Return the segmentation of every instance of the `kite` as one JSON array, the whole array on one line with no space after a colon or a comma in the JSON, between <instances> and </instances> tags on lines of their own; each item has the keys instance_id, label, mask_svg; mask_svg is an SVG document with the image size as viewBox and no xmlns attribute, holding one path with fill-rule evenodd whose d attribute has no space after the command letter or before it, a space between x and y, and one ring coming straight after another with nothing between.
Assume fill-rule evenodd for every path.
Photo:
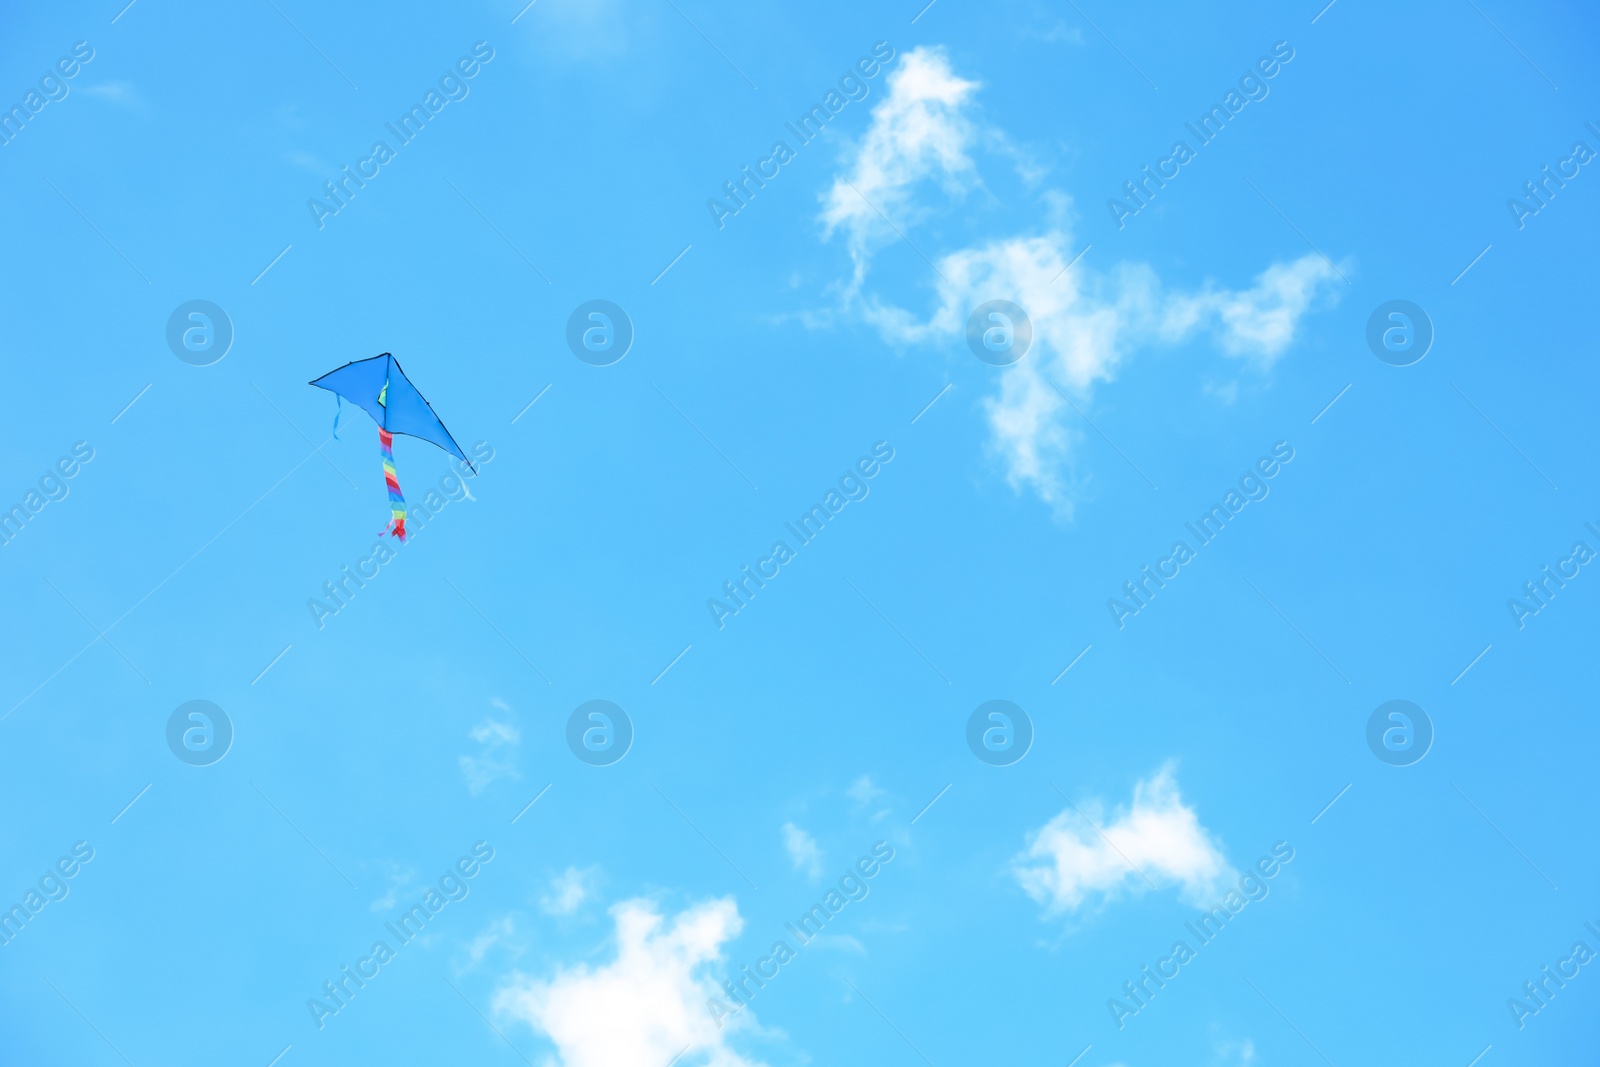
<instances>
[{"instance_id":1,"label":"kite","mask_svg":"<svg viewBox=\"0 0 1600 1067\"><path fill-rule=\"evenodd\" d=\"M425 399L407 378L393 355L387 352L374 357L351 362L308 383L330 391L366 411L377 423L385 479L393 518L386 530L402 542L406 539L406 514L405 501L398 480L393 454L393 435L400 434L415 437L431 443L462 460L476 474L476 470Z\"/></svg>"}]
</instances>

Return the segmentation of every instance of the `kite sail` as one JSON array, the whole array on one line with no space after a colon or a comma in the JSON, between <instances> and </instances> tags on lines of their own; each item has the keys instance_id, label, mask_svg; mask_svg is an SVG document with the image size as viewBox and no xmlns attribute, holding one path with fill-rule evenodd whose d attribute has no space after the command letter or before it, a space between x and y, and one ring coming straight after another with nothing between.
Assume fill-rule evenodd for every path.
<instances>
[{"instance_id":1,"label":"kite sail","mask_svg":"<svg viewBox=\"0 0 1600 1067\"><path fill-rule=\"evenodd\" d=\"M462 460L476 474L476 470L427 402L406 377L391 353L349 363L309 383L332 392L366 411L378 425L382 462L392 517L387 530L404 543L406 510L393 457L393 437L397 434L415 437L431 443Z\"/></svg>"}]
</instances>

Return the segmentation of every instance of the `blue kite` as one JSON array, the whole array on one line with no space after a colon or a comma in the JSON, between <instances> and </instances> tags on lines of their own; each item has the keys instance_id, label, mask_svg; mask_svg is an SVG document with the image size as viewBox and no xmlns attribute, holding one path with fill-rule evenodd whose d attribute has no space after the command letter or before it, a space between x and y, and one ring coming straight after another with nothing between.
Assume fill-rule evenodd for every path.
<instances>
[{"instance_id":1,"label":"blue kite","mask_svg":"<svg viewBox=\"0 0 1600 1067\"><path fill-rule=\"evenodd\" d=\"M387 352L377 356L349 363L307 384L328 390L366 411L378 425L384 473L393 517L387 530L404 543L406 510L394 462L392 446L394 433L411 436L431 443L462 460L476 474L476 469L424 398L407 378L393 355Z\"/></svg>"}]
</instances>

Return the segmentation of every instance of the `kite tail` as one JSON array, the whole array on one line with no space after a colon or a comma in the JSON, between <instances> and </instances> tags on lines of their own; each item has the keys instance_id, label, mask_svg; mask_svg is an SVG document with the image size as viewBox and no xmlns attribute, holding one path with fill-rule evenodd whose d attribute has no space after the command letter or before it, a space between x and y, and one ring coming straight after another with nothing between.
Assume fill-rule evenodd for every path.
<instances>
[{"instance_id":1,"label":"kite tail","mask_svg":"<svg viewBox=\"0 0 1600 1067\"><path fill-rule=\"evenodd\" d=\"M380 426L379 434L385 480L392 513L392 522L388 530L403 543L406 539L405 521L406 515L405 502L398 480L392 450L392 435Z\"/></svg>"}]
</instances>

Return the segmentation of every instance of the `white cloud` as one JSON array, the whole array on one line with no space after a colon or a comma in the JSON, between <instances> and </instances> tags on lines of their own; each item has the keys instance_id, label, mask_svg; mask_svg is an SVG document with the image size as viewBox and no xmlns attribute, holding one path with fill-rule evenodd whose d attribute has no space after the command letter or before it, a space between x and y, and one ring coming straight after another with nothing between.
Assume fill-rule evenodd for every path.
<instances>
[{"instance_id":1,"label":"white cloud","mask_svg":"<svg viewBox=\"0 0 1600 1067\"><path fill-rule=\"evenodd\" d=\"M1065 391L1076 393L1082 403L1095 380L1109 380L1129 348L1132 324L1148 320L1157 287L1152 271L1125 267L1114 284L1104 283L1080 268L1070 269L1069 235L1056 230L1038 236L1007 238L952 253L940 260L940 306L925 323L905 317L898 326L901 340L961 340L971 308L991 299L1007 299L1025 308L1032 326L1032 342L1023 360L1000 373L999 392L985 403L994 448L1003 456L1013 488L1030 487L1046 502L1064 509L1071 503L1063 474L1073 439ZM892 336L897 325L876 306L868 306L867 316Z\"/></svg>"},{"instance_id":2,"label":"white cloud","mask_svg":"<svg viewBox=\"0 0 1600 1067\"><path fill-rule=\"evenodd\" d=\"M317 176L332 174L338 171L338 166L331 166L323 159L310 153L298 149L285 152L285 158L293 164Z\"/></svg>"},{"instance_id":3,"label":"white cloud","mask_svg":"<svg viewBox=\"0 0 1600 1067\"><path fill-rule=\"evenodd\" d=\"M1216 1041L1214 1048L1215 1053L1213 1061L1214 1067L1251 1067L1257 1058L1253 1043L1248 1037L1239 1042L1225 1041Z\"/></svg>"},{"instance_id":4,"label":"white cloud","mask_svg":"<svg viewBox=\"0 0 1600 1067\"><path fill-rule=\"evenodd\" d=\"M464 969L470 969L479 965L488 953L498 945L510 942L517 932L514 918L507 916L493 921L468 944L467 951L469 962Z\"/></svg>"},{"instance_id":5,"label":"white cloud","mask_svg":"<svg viewBox=\"0 0 1600 1067\"><path fill-rule=\"evenodd\" d=\"M863 774L847 788L847 795L856 802L857 806L865 806L871 803L878 797L886 795L886 791L876 786L868 775Z\"/></svg>"},{"instance_id":6,"label":"white cloud","mask_svg":"<svg viewBox=\"0 0 1600 1067\"><path fill-rule=\"evenodd\" d=\"M879 213L903 220L911 206L911 189L926 178L937 178L949 193L960 193L977 179L968 151L974 137L973 126L960 109L979 85L956 77L939 49L921 48L903 54L887 82L887 96L872 109L871 125L862 140L849 174L836 178L826 198L822 217L829 235L842 226L848 233L852 257L856 262L856 284L864 277L873 239L894 238L894 231Z\"/></svg>"},{"instance_id":7,"label":"white cloud","mask_svg":"<svg viewBox=\"0 0 1600 1067\"><path fill-rule=\"evenodd\" d=\"M623 0L586 0L582 3L546 4L521 22L513 31L520 34L519 45L532 53L542 66L563 70L591 64L602 69L613 69L626 62L636 38L642 31L647 38L650 32Z\"/></svg>"},{"instance_id":8,"label":"white cloud","mask_svg":"<svg viewBox=\"0 0 1600 1067\"><path fill-rule=\"evenodd\" d=\"M80 86L79 91L108 101L131 110L144 110L143 101L130 81L111 81L99 84Z\"/></svg>"},{"instance_id":9,"label":"white cloud","mask_svg":"<svg viewBox=\"0 0 1600 1067\"><path fill-rule=\"evenodd\" d=\"M1153 776L1136 784L1131 807L1120 808L1108 819L1102 802L1093 799L1063 811L1044 826L1028 835L1026 851L1014 861L1013 872L1022 888L1051 915L1079 908L1093 893L1108 899L1125 890L1142 891L1147 878L1157 886L1179 884L1187 901L1204 906L1235 874L1210 834L1201 824L1194 809L1184 804L1169 766Z\"/></svg>"},{"instance_id":10,"label":"white cloud","mask_svg":"<svg viewBox=\"0 0 1600 1067\"><path fill-rule=\"evenodd\" d=\"M469 791L476 797L494 781L503 777L520 779L515 760L521 738L513 720L511 707L496 698L490 703L505 715L502 719L491 716L481 721L467 735L481 747L476 755L459 755L458 764L466 780Z\"/></svg>"},{"instance_id":11,"label":"white cloud","mask_svg":"<svg viewBox=\"0 0 1600 1067\"><path fill-rule=\"evenodd\" d=\"M727 1045L727 1037L740 1029L746 1010L720 1030L707 1008L707 1000L725 996L706 971L723 957L722 946L740 933L743 923L733 898L722 898L690 907L666 922L654 903L636 899L614 905L617 956L613 962L597 967L582 963L560 968L548 980L516 975L495 995L495 1010L526 1022L554 1043L562 1067L617 1067L621 1065L665 1065L674 1060L706 1067L761 1067Z\"/></svg>"},{"instance_id":12,"label":"white cloud","mask_svg":"<svg viewBox=\"0 0 1600 1067\"><path fill-rule=\"evenodd\" d=\"M851 935L819 935L814 939L812 947L850 953L857 955L864 956L868 954L865 945L857 938Z\"/></svg>"},{"instance_id":13,"label":"white cloud","mask_svg":"<svg viewBox=\"0 0 1600 1067\"><path fill-rule=\"evenodd\" d=\"M595 873L594 868L584 869L569 866L563 873L552 880L550 891L541 897L540 906L546 913L554 915L572 915L590 895Z\"/></svg>"},{"instance_id":14,"label":"white cloud","mask_svg":"<svg viewBox=\"0 0 1600 1067\"><path fill-rule=\"evenodd\" d=\"M875 785L869 775L863 774L847 788L846 793L855 803L856 810L860 812L875 804L879 798L888 796L887 791ZM870 813L870 820L878 823L892 814L892 810L888 805L878 807Z\"/></svg>"},{"instance_id":15,"label":"white cloud","mask_svg":"<svg viewBox=\"0 0 1600 1067\"><path fill-rule=\"evenodd\" d=\"M1035 35L1038 41L1044 43L1062 42L1074 45L1081 46L1085 44L1085 38L1080 28L1067 26L1064 21L1058 19L1055 24L1047 30Z\"/></svg>"},{"instance_id":16,"label":"white cloud","mask_svg":"<svg viewBox=\"0 0 1600 1067\"><path fill-rule=\"evenodd\" d=\"M1025 309L1033 328L1033 343L1021 361L1000 372L997 392L985 401L992 443L1015 490L1029 489L1062 513L1070 514L1073 497L1071 458L1079 434L1069 402L1084 409L1096 383L1110 381L1136 350L1184 342L1203 332L1212 337L1224 353L1266 369L1294 342L1305 313L1322 303L1339 272L1318 254L1270 265L1244 290L1210 285L1191 293L1165 293L1156 273L1145 265L1122 263L1098 271L1077 257L1085 250L1067 225L1071 201L1060 189L1040 192L1048 221L1044 232L992 238L937 257L937 305L927 318L866 291L866 280L876 248L899 237L932 209L915 201L917 187L933 182L948 196L963 194L981 181L971 151L977 140L968 115L980 84L955 76L944 53L924 47L905 54L883 100L873 108L871 127L846 160L823 201L822 221L828 234L845 229L854 268L842 309L858 314L894 343L963 349L967 318L977 305L991 299L1010 300ZM987 137L1013 158L1019 154L998 134ZM804 320L825 325L826 316Z\"/></svg>"},{"instance_id":17,"label":"white cloud","mask_svg":"<svg viewBox=\"0 0 1600 1067\"><path fill-rule=\"evenodd\" d=\"M402 895L408 895L416 885L416 872L387 861L382 861L386 876L389 880L389 885L384 895L373 900L369 905L369 910L375 913L387 911L394 908Z\"/></svg>"},{"instance_id":18,"label":"white cloud","mask_svg":"<svg viewBox=\"0 0 1600 1067\"><path fill-rule=\"evenodd\" d=\"M815 840L808 832L787 821L782 828L785 846L795 871L803 870L814 880L821 877L822 870L822 858L820 850Z\"/></svg>"},{"instance_id":19,"label":"white cloud","mask_svg":"<svg viewBox=\"0 0 1600 1067\"><path fill-rule=\"evenodd\" d=\"M1104 276L1072 261L1070 234L1058 229L1036 236L1007 238L952 253L940 259L939 306L926 321L864 299L863 314L890 337L907 343L961 341L971 309L988 300L1008 299L1025 309L1032 327L1032 343L1024 358L1001 373L998 393L985 403L993 444L1005 462L1013 488L1031 488L1044 501L1069 512L1071 500L1066 474L1073 440L1068 396L1082 409L1097 381L1111 381L1120 365L1139 347L1178 343L1205 329L1216 335L1228 354L1253 358L1259 366L1269 366L1293 340L1298 321L1335 275L1332 266L1315 254L1267 268L1249 289L1238 291L1212 286L1196 294L1165 295L1156 274L1145 266L1123 264Z\"/></svg>"},{"instance_id":20,"label":"white cloud","mask_svg":"<svg viewBox=\"0 0 1600 1067\"><path fill-rule=\"evenodd\" d=\"M1253 1067L1256 1057L1254 1045L1248 1038L1239 1043L1219 1041L1215 1043L1213 1058L1211 1062L1212 1067ZM1127 1065L1119 1062L1107 1065L1107 1067L1127 1067Z\"/></svg>"},{"instance_id":21,"label":"white cloud","mask_svg":"<svg viewBox=\"0 0 1600 1067\"><path fill-rule=\"evenodd\" d=\"M1167 338L1179 339L1197 326L1214 323L1224 349L1230 355L1252 357L1267 365L1276 359L1293 340L1299 320L1320 296L1325 285L1330 285L1339 273L1332 264L1318 255L1308 254L1293 262L1275 264L1258 274L1252 289L1235 291L1213 289L1190 296L1175 297L1166 304L1163 332Z\"/></svg>"}]
</instances>

